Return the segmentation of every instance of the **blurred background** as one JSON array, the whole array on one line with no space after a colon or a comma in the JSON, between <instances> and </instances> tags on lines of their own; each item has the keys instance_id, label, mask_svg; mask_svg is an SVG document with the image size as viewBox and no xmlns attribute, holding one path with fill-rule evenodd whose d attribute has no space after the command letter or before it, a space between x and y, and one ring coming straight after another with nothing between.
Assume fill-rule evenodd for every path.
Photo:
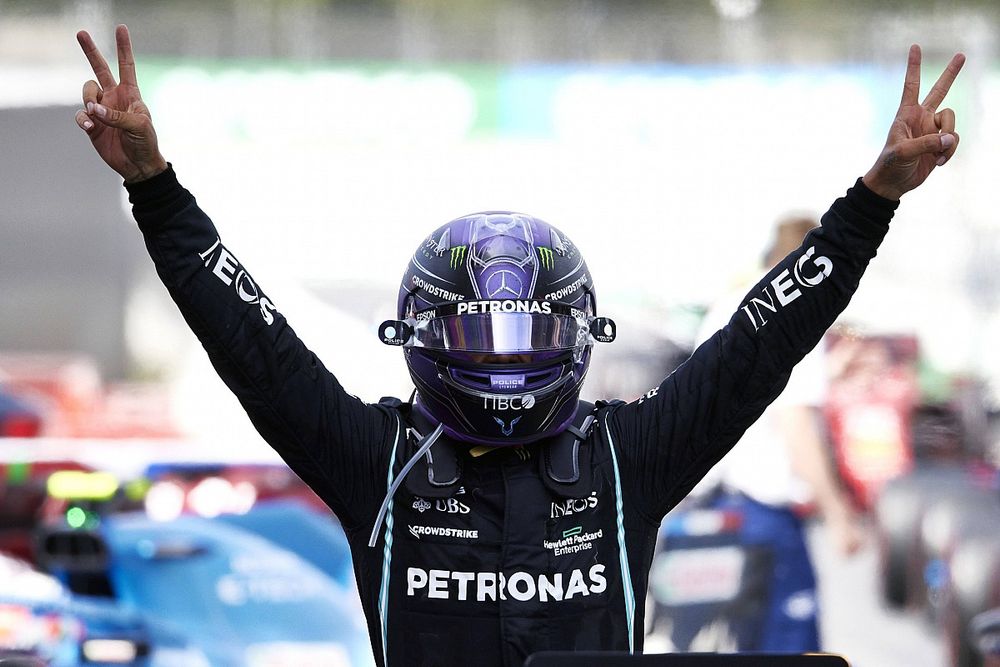
<instances>
[{"instance_id":1,"label":"blurred background","mask_svg":"<svg viewBox=\"0 0 1000 667\"><path fill-rule=\"evenodd\" d=\"M357 617L348 568L308 551L283 550L234 518L263 511L261 499L303 501L288 510L306 525L323 513L256 435L161 288L133 223L120 179L102 164L72 120L91 72L74 36L86 28L111 59L115 23L128 24L136 51L139 81L167 158L257 281L348 390L367 400L411 393L401 354L377 342L376 324L393 315L401 270L427 230L473 210L525 210L558 226L583 250L599 288L599 309L619 322L619 341L596 352L585 395L633 399L654 385L690 353L706 308L758 270L776 221L790 214L819 217L874 162L898 104L908 45L923 45L923 95L955 51L969 59L945 104L956 110L962 142L957 158L904 200L889 236L833 335L889 352L863 391L833 391L825 410L831 458L869 533L864 549L849 561L834 555L821 529L811 532L819 575L823 645L861 665L975 665L991 659L982 613L1000 604L997 477L998 443L994 425L1000 394L1000 221L994 212L995 157L1000 149L1000 6L981 1L604 0L531 2L524 0L230 0L226 1L0 0L0 436L0 548L29 584L0 594L0 645L65 665L77 660L163 664L366 664L364 628L349 636L281 637L240 652L249 642L234 635L228 647L210 647L190 610L154 620L142 609L167 605L150 591L126 593L131 582L155 579L115 549L178 565L207 550L220 516L230 518L228 550L252 532L256 549L276 549L274 570L204 573L224 609L243 608L258 576L308 605L328 586L343 587L343 605L295 614ZM75 604L100 598L122 616L103 629ZM312 559L316 582L293 584L291 558ZM37 642L23 629L42 616L62 629ZM966 558L967 595L954 574L966 533L976 546ZM945 487L982 491L966 505ZM927 509L955 507L926 528ZM323 523L316 544L338 543ZM133 508L160 520L138 525ZM85 653L83 636L105 640ZM39 590L67 603L34 600ZM57 471L83 474L60 483Z\"/></svg>"}]
</instances>

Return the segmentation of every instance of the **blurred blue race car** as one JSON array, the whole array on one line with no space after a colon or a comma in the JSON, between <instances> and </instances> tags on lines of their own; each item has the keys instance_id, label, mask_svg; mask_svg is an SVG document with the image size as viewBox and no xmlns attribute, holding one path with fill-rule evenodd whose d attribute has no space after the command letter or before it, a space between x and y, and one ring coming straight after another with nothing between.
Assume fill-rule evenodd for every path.
<instances>
[{"instance_id":1,"label":"blurred blue race car","mask_svg":"<svg viewBox=\"0 0 1000 667\"><path fill-rule=\"evenodd\" d=\"M139 513L104 516L98 528L90 530L49 530L42 538L46 568L65 583L79 601L128 610L142 620L150 635L151 660L125 664L262 667L273 665L322 665L344 667L374 664L358 603L351 589L297 555L257 535L215 519L185 516L166 522L154 521ZM193 661L183 642L196 648L204 657ZM286 508L286 515L310 510Z\"/></svg>"},{"instance_id":2,"label":"blurred blue race car","mask_svg":"<svg viewBox=\"0 0 1000 667\"><path fill-rule=\"evenodd\" d=\"M258 503L251 511L244 514L222 514L217 520L258 535L285 549L289 550L321 570L339 584L354 591L355 583L349 544L341 526L329 515L322 515L304 506L300 501L280 499Z\"/></svg>"},{"instance_id":3,"label":"blurred blue race car","mask_svg":"<svg viewBox=\"0 0 1000 667\"><path fill-rule=\"evenodd\" d=\"M215 520L186 516L162 524L140 515L118 515L107 518L103 530L110 552L109 583L119 601L142 612L145 617L176 631L203 650L212 666L326 665L332 667L373 664L364 624L352 592L303 559L265 539Z\"/></svg>"},{"instance_id":4,"label":"blurred blue race car","mask_svg":"<svg viewBox=\"0 0 1000 667\"><path fill-rule=\"evenodd\" d=\"M70 471L50 475L47 484L49 502L33 531L31 555L44 574L21 564L36 575L26 590L49 591L48 597L25 604L14 596L9 576L0 581L0 653L45 660L54 665L125 664L141 667L208 667L290 665L366 666L374 663L353 581L347 541L336 521L296 498L259 501L240 513L209 518L183 514L166 520L155 520L140 510L145 492L132 493L105 473ZM31 616L31 636L44 635L44 641L29 642L24 631ZM23 630L5 636L4 623Z\"/></svg>"}]
</instances>

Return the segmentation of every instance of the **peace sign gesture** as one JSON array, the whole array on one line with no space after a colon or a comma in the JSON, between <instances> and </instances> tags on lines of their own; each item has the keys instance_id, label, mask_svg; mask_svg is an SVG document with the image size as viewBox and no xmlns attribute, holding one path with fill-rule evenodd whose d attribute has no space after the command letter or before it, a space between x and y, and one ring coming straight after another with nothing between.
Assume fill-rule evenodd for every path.
<instances>
[{"instance_id":1,"label":"peace sign gesture","mask_svg":"<svg viewBox=\"0 0 1000 667\"><path fill-rule=\"evenodd\" d=\"M155 132L148 109L142 100L136 81L135 66L129 34L125 25L116 27L116 38L119 69L119 79L117 83L105 59L87 32L81 31L76 35L98 81L88 80L83 87L83 101L85 109L77 112L75 121L88 135L101 158L129 183L147 179L165 170L168 165L159 151Z\"/></svg>"},{"instance_id":2,"label":"peace sign gesture","mask_svg":"<svg viewBox=\"0 0 1000 667\"><path fill-rule=\"evenodd\" d=\"M889 132L885 146L875 164L863 178L865 185L878 194L897 201L901 195L921 185L935 167L944 165L956 151L960 136L955 131L955 112L949 108L937 111L965 62L965 56L960 53L953 57L922 103L918 103L920 83L921 49L917 44L910 47L901 103Z\"/></svg>"}]
</instances>

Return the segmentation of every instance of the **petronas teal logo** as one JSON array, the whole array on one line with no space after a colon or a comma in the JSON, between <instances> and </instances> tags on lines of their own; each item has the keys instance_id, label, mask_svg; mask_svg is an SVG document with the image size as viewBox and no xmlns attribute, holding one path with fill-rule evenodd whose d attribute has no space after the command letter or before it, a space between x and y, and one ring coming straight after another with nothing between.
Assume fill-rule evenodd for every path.
<instances>
[{"instance_id":1,"label":"petronas teal logo","mask_svg":"<svg viewBox=\"0 0 1000 667\"><path fill-rule=\"evenodd\" d=\"M466 246L463 245L450 248L450 268L455 269L459 268L462 264L464 260L466 250Z\"/></svg>"},{"instance_id":2,"label":"petronas teal logo","mask_svg":"<svg viewBox=\"0 0 1000 667\"><path fill-rule=\"evenodd\" d=\"M539 247L537 248L539 255L540 261L543 268L550 270L553 268L553 252L551 248L543 247Z\"/></svg>"}]
</instances>

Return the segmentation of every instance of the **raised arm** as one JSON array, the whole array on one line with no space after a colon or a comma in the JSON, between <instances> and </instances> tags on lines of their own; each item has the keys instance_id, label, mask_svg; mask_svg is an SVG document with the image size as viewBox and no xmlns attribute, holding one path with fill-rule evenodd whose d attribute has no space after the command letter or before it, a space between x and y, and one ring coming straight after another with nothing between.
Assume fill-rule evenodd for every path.
<instances>
[{"instance_id":1,"label":"raised arm","mask_svg":"<svg viewBox=\"0 0 1000 667\"><path fill-rule=\"evenodd\" d=\"M77 36L98 80L84 84L84 107L75 117L104 161L124 178L137 222L160 277L188 324L202 343L219 375L241 402L258 431L284 459L335 511L347 528L369 528L385 490L385 471L399 424L393 412L377 406L369 406L347 393L296 335L276 307L223 242L209 217L199 208L193 196L178 183L173 171L160 154L150 115L139 94L129 34L124 25L116 29L120 80L117 84L107 64L87 32Z\"/></svg>"},{"instance_id":2,"label":"raised arm","mask_svg":"<svg viewBox=\"0 0 1000 667\"><path fill-rule=\"evenodd\" d=\"M784 388L792 369L819 341L824 333L848 304L887 230L900 196L920 185L934 169L952 158L958 143L953 110L936 111L965 61L961 54L955 56L921 105L917 102L921 51L914 45L910 50L902 101L876 165L824 214L821 226L808 234L801 246L772 269L745 297L727 325L697 348L691 358L657 387L638 400L612 412L607 422L611 437L622 452L634 502L652 522L657 522L717 463Z\"/></svg>"}]
</instances>

